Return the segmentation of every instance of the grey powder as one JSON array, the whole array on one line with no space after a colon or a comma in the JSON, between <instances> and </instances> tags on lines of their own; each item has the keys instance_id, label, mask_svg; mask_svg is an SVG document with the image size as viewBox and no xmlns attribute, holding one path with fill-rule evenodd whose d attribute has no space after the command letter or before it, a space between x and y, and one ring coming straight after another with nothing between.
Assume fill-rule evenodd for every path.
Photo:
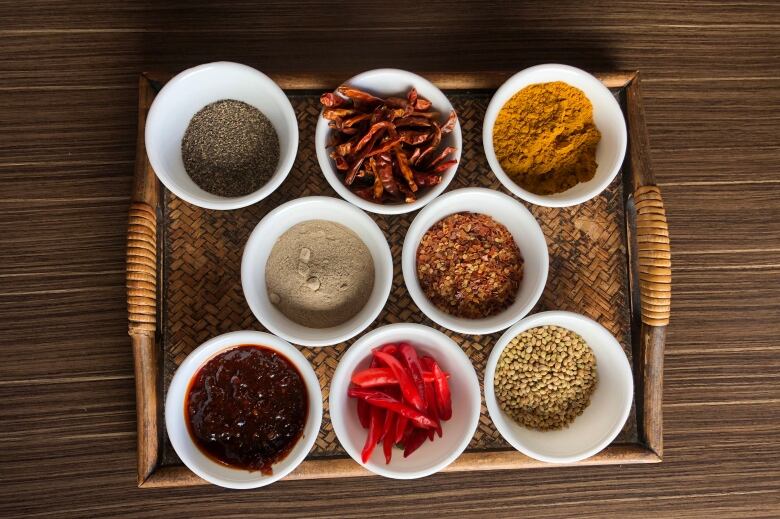
<instances>
[{"instance_id":1,"label":"grey powder","mask_svg":"<svg viewBox=\"0 0 780 519\"><path fill-rule=\"evenodd\" d=\"M371 254L367 247L355 233L343 225L323 220L310 220L296 225L285 232L274 245L267 261L265 271L266 283L270 301L287 317L301 325L314 328L325 328L339 325L349 320L364 307L373 289L375 272Z\"/></svg>"}]
</instances>

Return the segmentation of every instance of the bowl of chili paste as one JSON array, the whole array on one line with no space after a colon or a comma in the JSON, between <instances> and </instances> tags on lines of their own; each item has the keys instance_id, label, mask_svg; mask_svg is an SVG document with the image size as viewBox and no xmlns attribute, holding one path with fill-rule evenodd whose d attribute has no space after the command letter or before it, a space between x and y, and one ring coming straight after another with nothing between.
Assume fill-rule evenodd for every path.
<instances>
[{"instance_id":1,"label":"bowl of chili paste","mask_svg":"<svg viewBox=\"0 0 780 519\"><path fill-rule=\"evenodd\" d=\"M322 419L322 398L318 380L307 360L294 346L273 335L250 330L225 334L211 339L192 352L179 367L171 383L166 400L166 427L173 447L184 464L200 477L217 485L232 488L252 488L267 485L285 476L303 461L315 441Z\"/></svg>"}]
</instances>

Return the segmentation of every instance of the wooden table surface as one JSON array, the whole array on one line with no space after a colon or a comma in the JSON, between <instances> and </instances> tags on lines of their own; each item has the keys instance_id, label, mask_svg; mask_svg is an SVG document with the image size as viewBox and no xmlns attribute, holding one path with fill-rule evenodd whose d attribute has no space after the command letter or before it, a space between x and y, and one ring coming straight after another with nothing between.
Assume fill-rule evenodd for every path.
<instances>
[{"instance_id":1,"label":"wooden table surface","mask_svg":"<svg viewBox=\"0 0 780 519\"><path fill-rule=\"evenodd\" d=\"M0 516L113 516L128 514L151 517L265 515L277 516L452 515L556 517L613 515L695 517L705 516L760 517L780 515L780 88L780 4L776 2L601 1L490 5L437 2L399 7L301 3L214 2L198 8L188 2L0 1L0 458ZM170 490L139 490L135 484L136 429L132 359L126 324L124 277L125 234L135 146L138 73L150 69L174 71L217 59L240 61L266 71L344 71L344 77L368 68L394 66L420 71L521 69L542 62L563 62L591 70L640 69L642 75L655 175L665 197L673 249L674 291L665 362L665 461L660 465L445 474L410 483L377 478L284 482L256 491L233 492L211 487Z\"/></svg>"}]
</instances>

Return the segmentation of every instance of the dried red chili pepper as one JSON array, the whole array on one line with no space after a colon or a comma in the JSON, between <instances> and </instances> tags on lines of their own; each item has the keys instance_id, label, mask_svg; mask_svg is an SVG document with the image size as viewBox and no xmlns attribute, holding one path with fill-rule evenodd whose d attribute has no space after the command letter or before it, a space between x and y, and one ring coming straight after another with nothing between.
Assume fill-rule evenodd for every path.
<instances>
[{"instance_id":1,"label":"dried red chili pepper","mask_svg":"<svg viewBox=\"0 0 780 519\"><path fill-rule=\"evenodd\" d=\"M441 153L428 162L427 167L429 168L434 166L443 160L448 156L456 151L454 147L446 147Z\"/></svg>"},{"instance_id":2,"label":"dried red chili pepper","mask_svg":"<svg viewBox=\"0 0 780 519\"><path fill-rule=\"evenodd\" d=\"M333 121L349 116L355 115L358 112L354 109L344 108L332 108L323 110L323 118Z\"/></svg>"},{"instance_id":3,"label":"dried red chili pepper","mask_svg":"<svg viewBox=\"0 0 780 519\"><path fill-rule=\"evenodd\" d=\"M325 93L320 96L320 103L324 106L330 108L335 108L343 105L347 103L347 99L335 93L329 92L330 93Z\"/></svg>"},{"instance_id":4,"label":"dried red chili pepper","mask_svg":"<svg viewBox=\"0 0 780 519\"><path fill-rule=\"evenodd\" d=\"M365 155L367 156L377 156L392 150L401 142L401 137L394 137L396 138L391 138L382 143L379 147L375 148Z\"/></svg>"},{"instance_id":5,"label":"dried red chili pepper","mask_svg":"<svg viewBox=\"0 0 780 519\"><path fill-rule=\"evenodd\" d=\"M442 134L447 134L453 131L457 122L457 116L453 110L449 115L447 120L441 128Z\"/></svg>"},{"instance_id":6,"label":"dried red chili pepper","mask_svg":"<svg viewBox=\"0 0 780 519\"><path fill-rule=\"evenodd\" d=\"M434 133L429 144L421 153L418 158L417 164L424 164L425 158L435 151L439 145L441 141L442 135L441 128L434 121L433 125L433 129Z\"/></svg>"},{"instance_id":7,"label":"dried red chili pepper","mask_svg":"<svg viewBox=\"0 0 780 519\"><path fill-rule=\"evenodd\" d=\"M430 133L426 131L421 131L406 130L399 132L400 137L400 141L406 144L413 145L413 146L421 144L429 139Z\"/></svg>"},{"instance_id":8,"label":"dried red chili pepper","mask_svg":"<svg viewBox=\"0 0 780 519\"><path fill-rule=\"evenodd\" d=\"M396 146L393 151L396 157L398 166L411 191L414 192L418 189L414 181L413 174L409 166L407 157L403 151L400 146Z\"/></svg>"},{"instance_id":9,"label":"dried red chili pepper","mask_svg":"<svg viewBox=\"0 0 780 519\"><path fill-rule=\"evenodd\" d=\"M413 172L414 179L418 186L423 187L432 186L441 183L442 178L439 174L429 173Z\"/></svg>"},{"instance_id":10,"label":"dried red chili pepper","mask_svg":"<svg viewBox=\"0 0 780 519\"><path fill-rule=\"evenodd\" d=\"M352 387L348 391L348 396L363 399L373 406L378 407L394 412L407 418L418 427L427 429L431 428L435 429L435 422L421 412L414 408L406 405L400 401L382 392L375 390Z\"/></svg>"},{"instance_id":11,"label":"dried red chili pepper","mask_svg":"<svg viewBox=\"0 0 780 519\"><path fill-rule=\"evenodd\" d=\"M342 85L336 90L343 95L353 100L366 104L383 104L383 100L364 91L346 85Z\"/></svg>"},{"instance_id":12,"label":"dried red chili pepper","mask_svg":"<svg viewBox=\"0 0 780 519\"><path fill-rule=\"evenodd\" d=\"M429 171L429 173L436 174L441 174L452 166L457 163L457 160L453 159L452 160L448 160L437 165L436 167Z\"/></svg>"},{"instance_id":13,"label":"dried red chili pepper","mask_svg":"<svg viewBox=\"0 0 780 519\"><path fill-rule=\"evenodd\" d=\"M382 182L385 191L393 195L397 195L399 191L397 184L394 178L392 164L388 161L380 158L379 162L377 164L377 172Z\"/></svg>"},{"instance_id":14,"label":"dried red chili pepper","mask_svg":"<svg viewBox=\"0 0 780 519\"><path fill-rule=\"evenodd\" d=\"M419 97L418 97L416 101L414 106L416 110L418 110L422 111L427 110L431 107L431 103L429 100Z\"/></svg>"},{"instance_id":15,"label":"dried red chili pepper","mask_svg":"<svg viewBox=\"0 0 780 519\"><path fill-rule=\"evenodd\" d=\"M414 126L431 127L433 122L429 119L424 117L414 117L410 116L406 117L400 118L394 121L395 126L399 128L404 127Z\"/></svg>"}]
</instances>

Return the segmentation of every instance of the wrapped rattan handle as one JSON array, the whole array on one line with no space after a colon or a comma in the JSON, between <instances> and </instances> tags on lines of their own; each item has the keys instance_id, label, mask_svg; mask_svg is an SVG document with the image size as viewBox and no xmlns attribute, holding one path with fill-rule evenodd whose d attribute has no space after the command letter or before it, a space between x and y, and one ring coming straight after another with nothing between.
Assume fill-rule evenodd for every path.
<instances>
[{"instance_id":1,"label":"wrapped rattan handle","mask_svg":"<svg viewBox=\"0 0 780 519\"><path fill-rule=\"evenodd\" d=\"M129 330L130 334L154 335L156 327L156 316L157 254L156 234L157 230L155 211L147 204L142 202L133 202L130 206L128 232L126 277Z\"/></svg>"},{"instance_id":2,"label":"wrapped rattan handle","mask_svg":"<svg viewBox=\"0 0 780 519\"><path fill-rule=\"evenodd\" d=\"M643 186L636 189L634 196L637 214L636 227L641 303L641 312L642 322L651 326L665 326L669 323L671 294L671 257L669 235L663 202L660 190L657 186Z\"/></svg>"}]
</instances>

